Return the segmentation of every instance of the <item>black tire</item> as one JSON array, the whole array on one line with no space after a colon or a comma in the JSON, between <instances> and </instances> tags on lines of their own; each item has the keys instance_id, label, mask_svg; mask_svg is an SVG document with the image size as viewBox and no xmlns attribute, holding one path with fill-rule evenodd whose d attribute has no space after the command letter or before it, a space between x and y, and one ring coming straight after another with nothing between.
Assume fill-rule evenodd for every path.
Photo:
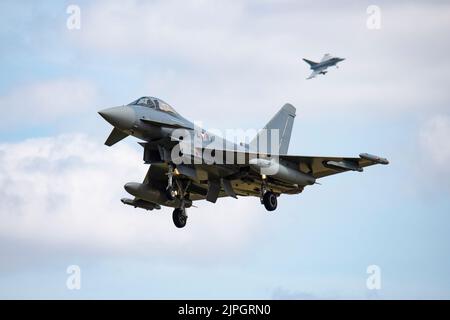
<instances>
[{"instance_id":1,"label":"black tire","mask_svg":"<svg viewBox=\"0 0 450 320\"><path fill-rule=\"evenodd\" d=\"M185 214L184 210L180 208L176 208L173 212L173 221L176 227L179 228L183 228L186 224L187 220L187 216Z\"/></svg>"},{"instance_id":2,"label":"black tire","mask_svg":"<svg viewBox=\"0 0 450 320\"><path fill-rule=\"evenodd\" d=\"M168 186L166 189L166 196L168 200L174 200L176 196L176 194L174 192L174 188L172 186Z\"/></svg>"},{"instance_id":3,"label":"black tire","mask_svg":"<svg viewBox=\"0 0 450 320\"><path fill-rule=\"evenodd\" d=\"M263 203L265 207L268 211L274 211L277 207L277 197L273 192L269 191L268 191L264 194L263 199Z\"/></svg>"}]
</instances>

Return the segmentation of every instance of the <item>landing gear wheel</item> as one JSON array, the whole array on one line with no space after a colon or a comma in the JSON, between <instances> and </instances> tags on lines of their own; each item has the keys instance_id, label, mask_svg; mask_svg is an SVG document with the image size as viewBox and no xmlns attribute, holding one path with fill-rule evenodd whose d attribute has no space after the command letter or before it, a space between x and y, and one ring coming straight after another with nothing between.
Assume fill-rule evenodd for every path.
<instances>
[{"instance_id":1,"label":"landing gear wheel","mask_svg":"<svg viewBox=\"0 0 450 320\"><path fill-rule=\"evenodd\" d=\"M277 197L273 192L269 191L266 191L263 197L263 203L265 207L268 211L274 211L277 207Z\"/></svg>"},{"instance_id":2,"label":"landing gear wheel","mask_svg":"<svg viewBox=\"0 0 450 320\"><path fill-rule=\"evenodd\" d=\"M180 208L176 208L173 212L173 221L176 227L179 228L183 228L186 224L187 220L187 216L184 209Z\"/></svg>"},{"instance_id":3,"label":"landing gear wheel","mask_svg":"<svg viewBox=\"0 0 450 320\"><path fill-rule=\"evenodd\" d=\"M166 189L166 195L169 200L174 200L177 195L177 193L175 189L171 186L168 186Z\"/></svg>"}]
</instances>

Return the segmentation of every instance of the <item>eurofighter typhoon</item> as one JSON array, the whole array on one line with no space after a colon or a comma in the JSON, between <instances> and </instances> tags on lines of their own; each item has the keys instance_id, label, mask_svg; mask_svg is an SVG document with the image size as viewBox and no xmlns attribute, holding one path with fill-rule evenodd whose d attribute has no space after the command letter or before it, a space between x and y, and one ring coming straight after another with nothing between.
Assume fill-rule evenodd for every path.
<instances>
[{"instance_id":1,"label":"eurofighter typhoon","mask_svg":"<svg viewBox=\"0 0 450 320\"><path fill-rule=\"evenodd\" d=\"M104 144L111 146L130 135L142 140L144 162L150 165L147 173L142 182L132 182L125 184L124 189L134 197L121 199L124 204L149 210L159 209L163 206L174 208L172 216L175 226L181 228L186 225L187 217L186 209L192 207L195 201L204 200L214 203L221 197L229 197L236 198L246 196L256 196L268 211L276 210L279 196L283 194L297 194L302 192L305 187L314 185L318 179L348 171L362 172L364 167L379 164L388 164L388 159L362 152L358 157L331 157L287 155L296 109L290 104L285 104L249 143L233 143L198 127L175 111L169 104L158 98L146 96L128 104L99 111L100 115L114 127Z\"/></svg>"},{"instance_id":2,"label":"eurofighter typhoon","mask_svg":"<svg viewBox=\"0 0 450 320\"><path fill-rule=\"evenodd\" d=\"M309 64L311 70L313 70L312 74L306 79L311 79L315 77L320 74L324 75L328 72L327 69L328 67L335 66L338 68L337 62L338 63L345 60L345 58L333 57L329 54L325 54L323 58L322 58L320 62L315 62L307 59L303 59L305 62Z\"/></svg>"}]
</instances>

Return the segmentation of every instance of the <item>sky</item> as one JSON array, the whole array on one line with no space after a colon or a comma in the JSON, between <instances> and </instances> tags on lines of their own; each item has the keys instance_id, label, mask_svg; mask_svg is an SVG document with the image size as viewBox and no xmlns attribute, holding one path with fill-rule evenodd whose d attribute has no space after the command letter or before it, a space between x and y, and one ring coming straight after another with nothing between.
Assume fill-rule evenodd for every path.
<instances>
[{"instance_id":1,"label":"sky","mask_svg":"<svg viewBox=\"0 0 450 320\"><path fill-rule=\"evenodd\" d=\"M373 299L450 299L450 140L450 62L448 58L450 31L450 3L443 1L345 1L338 3L318 1L172 1L0 1L0 16L0 298L6 299ZM122 205L120 198L127 196L123 184L142 180L147 170L137 138L130 137L109 148L102 145L112 128L96 112L104 108L125 104L145 95L156 96L166 101L188 120L201 121L206 129L261 128L280 107L288 102L298 109L288 153L299 155L356 156L364 151L389 158L391 164L328 177L298 195L281 195L276 212L267 212L257 198L219 199L216 204L201 201L189 210L189 223L183 230L173 227L170 208L149 212ZM327 75L306 81L311 71L301 59L319 60L326 53L346 58L337 69L332 68ZM80 269L80 289L69 289L67 267L75 265ZM367 267L375 265L380 271L380 288L369 290ZM79 29L68 28L71 4L80 9ZM369 5L377 5L380 29L367 22L373 17Z\"/></svg>"}]
</instances>

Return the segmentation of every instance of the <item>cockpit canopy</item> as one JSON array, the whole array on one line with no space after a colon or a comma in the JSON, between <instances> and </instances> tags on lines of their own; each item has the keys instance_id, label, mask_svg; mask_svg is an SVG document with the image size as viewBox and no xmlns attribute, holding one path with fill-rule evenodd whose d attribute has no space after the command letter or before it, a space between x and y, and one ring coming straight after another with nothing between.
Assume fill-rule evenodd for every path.
<instances>
[{"instance_id":1,"label":"cockpit canopy","mask_svg":"<svg viewBox=\"0 0 450 320\"><path fill-rule=\"evenodd\" d=\"M170 113L174 114L178 113L168 104L162 100L158 98L148 96L146 97L142 97L130 103L129 105L136 105L143 106Z\"/></svg>"}]
</instances>

